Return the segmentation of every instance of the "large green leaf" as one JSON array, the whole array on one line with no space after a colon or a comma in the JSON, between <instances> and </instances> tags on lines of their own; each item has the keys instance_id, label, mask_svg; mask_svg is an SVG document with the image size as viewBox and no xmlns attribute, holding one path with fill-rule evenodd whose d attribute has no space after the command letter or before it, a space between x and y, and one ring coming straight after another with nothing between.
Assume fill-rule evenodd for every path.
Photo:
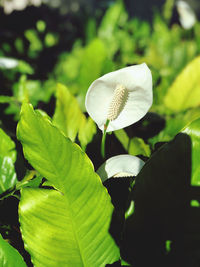
<instances>
[{"instance_id":1,"label":"large green leaf","mask_svg":"<svg viewBox=\"0 0 200 267\"><path fill-rule=\"evenodd\" d=\"M21 229L26 249L30 252L34 266L104 266L119 259L119 250L109 233L110 221L112 216L113 208L108 194L94 170L92 163L84 152L61 133L56 127L51 124L49 120L34 111L30 105L24 104L22 107L21 118L17 130L18 137L23 146L25 156L35 169L50 181L59 191L43 189L32 189L26 188L22 190L22 197L20 202L19 211Z\"/></svg>"},{"instance_id":2,"label":"large green leaf","mask_svg":"<svg viewBox=\"0 0 200 267\"><path fill-rule=\"evenodd\" d=\"M185 67L183 71L181 72L172 85L169 89L167 94L165 98L165 105L169 108L174 111L179 111L184 110L191 107L196 107L200 105L200 57L197 57Z\"/></svg>"},{"instance_id":3,"label":"large green leaf","mask_svg":"<svg viewBox=\"0 0 200 267\"><path fill-rule=\"evenodd\" d=\"M91 141L96 131L96 128L94 123L91 119L87 119L81 110L77 101L75 97L69 92L68 88L61 84L57 84L56 97L56 109L53 118L53 122L59 129L63 131L63 133L73 141L74 141L78 133L78 137L81 143L81 146L84 147Z\"/></svg>"},{"instance_id":4,"label":"large green leaf","mask_svg":"<svg viewBox=\"0 0 200 267\"><path fill-rule=\"evenodd\" d=\"M0 266L3 267L14 267L12 266L21 267L25 267L27 266L24 261L22 257L15 248L14 248L7 242L3 239L1 235L0 236Z\"/></svg>"},{"instance_id":5,"label":"large green leaf","mask_svg":"<svg viewBox=\"0 0 200 267\"><path fill-rule=\"evenodd\" d=\"M200 186L200 118L190 123L189 125L184 128L183 132L187 134L191 137L192 143L192 174L191 185L196 186Z\"/></svg>"}]
</instances>

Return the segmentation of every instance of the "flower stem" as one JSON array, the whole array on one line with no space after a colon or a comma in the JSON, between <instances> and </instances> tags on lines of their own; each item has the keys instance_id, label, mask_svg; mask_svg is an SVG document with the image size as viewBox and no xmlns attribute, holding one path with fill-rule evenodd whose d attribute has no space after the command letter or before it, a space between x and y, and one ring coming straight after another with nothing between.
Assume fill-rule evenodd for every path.
<instances>
[{"instance_id":1,"label":"flower stem","mask_svg":"<svg viewBox=\"0 0 200 267\"><path fill-rule=\"evenodd\" d=\"M105 147L106 135L106 131L110 121L108 119L104 125L104 129L102 137L101 148L101 154L104 160L105 156Z\"/></svg>"}]
</instances>

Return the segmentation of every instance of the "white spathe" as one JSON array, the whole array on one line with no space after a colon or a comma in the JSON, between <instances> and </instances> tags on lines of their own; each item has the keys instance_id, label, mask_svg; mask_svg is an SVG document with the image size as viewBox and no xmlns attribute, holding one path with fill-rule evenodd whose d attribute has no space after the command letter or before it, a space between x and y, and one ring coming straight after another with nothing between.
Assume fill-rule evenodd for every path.
<instances>
[{"instance_id":1,"label":"white spathe","mask_svg":"<svg viewBox=\"0 0 200 267\"><path fill-rule=\"evenodd\" d=\"M97 173L100 177L102 181L103 182L109 178L114 177L132 176L136 176L140 171L144 164L144 161L143 161L139 158L138 157L126 154L122 154L124 155L119 155L112 157L107 160L101 165L97 171Z\"/></svg>"},{"instance_id":2,"label":"white spathe","mask_svg":"<svg viewBox=\"0 0 200 267\"><path fill-rule=\"evenodd\" d=\"M136 122L142 118L147 112L151 106L153 101L152 84L152 77L151 72L147 65L144 62L143 64L130 66L104 75L93 82L90 86L87 92L86 97L85 103L86 109L89 114L93 120L97 123L98 126L103 132L104 128L104 124L106 123L111 103L113 106L113 99L116 98L116 88L124 88L127 90L128 94L125 99L119 114L115 119L110 121L108 126L107 131L108 132L124 128Z\"/></svg>"},{"instance_id":3,"label":"white spathe","mask_svg":"<svg viewBox=\"0 0 200 267\"><path fill-rule=\"evenodd\" d=\"M176 3L177 6L177 10L179 14L180 23L184 29L191 29L194 25L196 21L196 16L194 12L190 6L189 5L189 4L184 1L180 0Z\"/></svg>"}]
</instances>

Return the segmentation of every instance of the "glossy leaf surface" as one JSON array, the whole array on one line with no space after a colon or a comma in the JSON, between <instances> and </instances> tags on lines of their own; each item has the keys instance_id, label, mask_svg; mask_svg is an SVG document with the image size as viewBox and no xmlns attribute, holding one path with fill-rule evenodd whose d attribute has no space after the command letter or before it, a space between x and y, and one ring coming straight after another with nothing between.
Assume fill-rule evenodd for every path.
<instances>
[{"instance_id":1,"label":"glossy leaf surface","mask_svg":"<svg viewBox=\"0 0 200 267\"><path fill-rule=\"evenodd\" d=\"M26 249L30 252L34 266L104 266L108 263L112 263L119 259L119 250L109 233L110 222L113 210L109 195L101 183L100 179L94 171L92 163L83 151L75 144L74 144L46 119L32 109L30 105L24 104L22 108L21 119L18 125L18 137L23 146L25 156L34 168L38 171L54 185L59 191L43 189L32 189L26 188L22 190L22 197L19 210L21 229Z\"/></svg>"}]
</instances>

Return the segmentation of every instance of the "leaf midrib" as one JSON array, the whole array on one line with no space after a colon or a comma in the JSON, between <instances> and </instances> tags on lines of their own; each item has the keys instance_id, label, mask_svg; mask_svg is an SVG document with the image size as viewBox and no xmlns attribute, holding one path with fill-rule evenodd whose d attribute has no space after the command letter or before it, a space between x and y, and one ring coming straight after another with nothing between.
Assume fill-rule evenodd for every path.
<instances>
[{"instance_id":1,"label":"leaf midrib","mask_svg":"<svg viewBox=\"0 0 200 267\"><path fill-rule=\"evenodd\" d=\"M72 217L73 212L71 211L71 207L68 200L66 192L61 192L64 194L70 215L74 235L77 245L79 251L80 257L83 263L83 266L88 266L85 263L84 259L81 252L81 246L78 239L77 234L75 230L76 229L77 229L74 224L73 215ZM51 163L54 163L52 164L56 174L56 177L62 177L63 179L62 173L60 173L57 171L56 164L52 158L50 153L47 153ZM40 134L42 141L42 145L43 143L47 152L48 152L48 147L42 134ZM39 122L39 132L42 133L44 132L42 130L41 132L41 127ZM39 118L39 121L41 121L41 118ZM67 138L64 136L63 134L63 138ZM62 188L62 186L58 186L61 187L59 188L58 189ZM50 124L50 122L45 122L48 123ZM54 127L56 126L51 125ZM36 115L38 116L37 113ZM68 144L67 145L68 147ZM59 179L58 180L59 182Z\"/></svg>"}]
</instances>

